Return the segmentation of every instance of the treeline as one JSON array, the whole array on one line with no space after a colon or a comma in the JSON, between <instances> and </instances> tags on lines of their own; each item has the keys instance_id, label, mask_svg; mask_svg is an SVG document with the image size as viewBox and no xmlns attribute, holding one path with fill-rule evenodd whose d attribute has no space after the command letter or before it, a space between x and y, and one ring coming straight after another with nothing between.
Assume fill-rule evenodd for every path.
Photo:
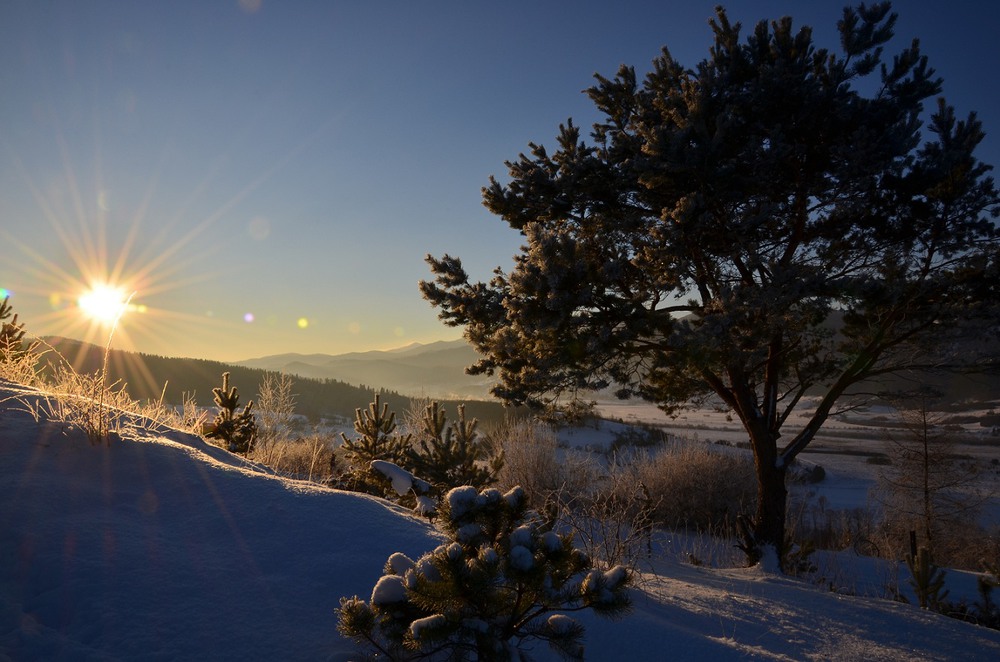
<instances>
[{"instance_id":1,"label":"treeline","mask_svg":"<svg viewBox=\"0 0 1000 662\"><path fill-rule=\"evenodd\" d=\"M167 357L112 349L108 356L107 383L121 383L130 397L140 401L154 401L162 398L167 403L180 406L186 394L194 397L199 406L212 406L212 388L219 386L222 372L229 372L231 383L238 387L243 400L256 399L258 387L267 371L202 359ZM390 390L364 386L358 386L331 379L318 380L291 375L296 401L295 411L313 421L340 416L353 420L355 408L364 408L377 394L396 411L405 411L414 399ZM91 344L59 337L43 339L54 351L45 352L41 358L46 370L51 370L62 362L61 356L76 372L94 374L103 369L105 349ZM467 401L466 414L486 422L503 420L506 411L499 403L484 401ZM459 402L440 401L451 413Z\"/></svg>"}]
</instances>

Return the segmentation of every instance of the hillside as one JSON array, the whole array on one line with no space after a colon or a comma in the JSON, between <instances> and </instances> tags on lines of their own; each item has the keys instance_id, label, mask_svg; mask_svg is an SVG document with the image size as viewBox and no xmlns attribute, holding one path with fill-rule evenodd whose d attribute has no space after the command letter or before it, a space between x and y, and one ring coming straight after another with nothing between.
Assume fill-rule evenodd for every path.
<instances>
[{"instance_id":1,"label":"hillside","mask_svg":"<svg viewBox=\"0 0 1000 662\"><path fill-rule=\"evenodd\" d=\"M373 385L410 396L442 399L489 400L493 379L480 375L467 375L464 370L481 358L464 339L423 344L418 343L391 350L347 353L338 355L285 353L260 357L237 362L241 366L280 372L320 380L335 380L357 385ZM862 393L891 393L911 390L917 385L931 387L942 393L945 401L957 404L969 401L981 402L1000 399L1000 377L994 368L978 374L963 375L940 372L906 373L860 383L854 391ZM989 339L977 339L953 351L983 356L983 365L995 366L996 343ZM620 402L614 394L616 388L612 387L589 396L606 405ZM839 315L835 313L827 324L832 333L840 323ZM809 390L808 395L820 395L823 389L816 388Z\"/></svg>"},{"instance_id":2,"label":"hillside","mask_svg":"<svg viewBox=\"0 0 1000 662\"><path fill-rule=\"evenodd\" d=\"M466 341L460 339L453 341L442 341L423 345L418 343L391 350L347 353L336 355L287 353L256 358L238 362L242 366L282 372L317 379L333 379L352 384L377 384L381 387L414 396L443 399L489 399L490 377L466 375L465 369L480 358Z\"/></svg>"},{"instance_id":3,"label":"hillside","mask_svg":"<svg viewBox=\"0 0 1000 662\"><path fill-rule=\"evenodd\" d=\"M153 430L143 426L108 445L91 446L81 431L31 414L43 404L44 395L0 381L0 645L0 660L212 659L357 660L354 646L337 635L333 611L342 596L369 596L389 554L398 550L414 557L438 544L433 528L381 500L270 476L196 437L167 429ZM698 567L661 553L633 593L634 613L615 623L579 614L586 629L587 660L674 660L814 659L865 660L994 660L1000 658L1000 634L895 602L835 594L801 580L767 575L756 569ZM532 653L541 662L557 659L543 646ZM842 568L863 567L863 559L844 557Z\"/></svg>"},{"instance_id":4,"label":"hillside","mask_svg":"<svg viewBox=\"0 0 1000 662\"><path fill-rule=\"evenodd\" d=\"M139 401L157 400L163 395L165 403L182 404L184 394L193 394L200 406L212 406L212 388L220 386L222 372L231 372L231 383L237 386L244 400L254 398L266 371L279 369L266 365L249 367L201 359L165 357L111 349L108 365L108 383L122 382L131 397ZM293 392L296 396L296 412L313 420L338 416L353 420L355 408L364 408L372 400L376 389L396 412L403 412L410 406L412 393L403 394L383 385L375 371L358 373L370 376L354 385L330 378L293 377ZM104 348L64 338L45 338L47 342L80 373L96 374L103 364ZM498 403L469 400L466 409L468 415L485 422L503 419L505 411ZM58 357L51 351L43 356L49 363L58 363ZM441 401L453 412L458 401Z\"/></svg>"}]
</instances>

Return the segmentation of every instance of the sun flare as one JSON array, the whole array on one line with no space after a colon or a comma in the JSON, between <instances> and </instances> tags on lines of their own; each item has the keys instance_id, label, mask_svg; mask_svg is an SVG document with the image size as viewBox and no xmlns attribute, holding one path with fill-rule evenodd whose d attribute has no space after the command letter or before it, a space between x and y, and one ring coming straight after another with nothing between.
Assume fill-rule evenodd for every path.
<instances>
[{"instance_id":1,"label":"sun flare","mask_svg":"<svg viewBox=\"0 0 1000 662\"><path fill-rule=\"evenodd\" d=\"M114 325L127 309L130 296L123 288L103 283L93 285L78 298L78 305L82 313L92 321L108 326Z\"/></svg>"}]
</instances>

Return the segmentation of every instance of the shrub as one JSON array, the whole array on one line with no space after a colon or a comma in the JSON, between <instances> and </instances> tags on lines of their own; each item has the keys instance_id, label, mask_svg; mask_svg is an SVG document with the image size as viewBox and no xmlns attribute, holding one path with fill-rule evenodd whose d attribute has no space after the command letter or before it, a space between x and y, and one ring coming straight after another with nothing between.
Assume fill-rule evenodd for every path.
<instances>
[{"instance_id":1,"label":"shrub","mask_svg":"<svg viewBox=\"0 0 1000 662\"><path fill-rule=\"evenodd\" d=\"M332 439L326 435L316 432L300 437L273 442L265 447L254 449L251 459L271 467L276 473L295 478L321 482L329 478L329 469L333 452Z\"/></svg>"},{"instance_id":2,"label":"shrub","mask_svg":"<svg viewBox=\"0 0 1000 662\"><path fill-rule=\"evenodd\" d=\"M632 461L635 482L646 486L654 503L653 516L655 524L704 531L715 531L725 534L731 533L737 515L752 510L756 499L756 483L752 461L748 454L726 452L707 447L682 444L673 444L654 454L643 454Z\"/></svg>"},{"instance_id":3,"label":"shrub","mask_svg":"<svg viewBox=\"0 0 1000 662\"><path fill-rule=\"evenodd\" d=\"M225 443L229 451L248 455L252 449L257 436L257 424L252 411L253 407L253 401L249 401L242 411L238 411L239 394L235 386L230 387L229 381L230 373L225 371L222 376L222 386L213 388L214 399L219 410L214 420L212 429L207 433L205 437L218 439Z\"/></svg>"},{"instance_id":4,"label":"shrub","mask_svg":"<svg viewBox=\"0 0 1000 662\"><path fill-rule=\"evenodd\" d=\"M554 430L550 427L526 420L508 420L494 429L489 436L489 442L493 447L503 449L504 464L497 477L497 486L504 491L519 485L527 494L530 502L541 508L549 518L554 520L560 508L579 495L588 493L596 482L598 473L591 460L561 451Z\"/></svg>"},{"instance_id":5,"label":"shrub","mask_svg":"<svg viewBox=\"0 0 1000 662\"><path fill-rule=\"evenodd\" d=\"M395 433L397 427L395 412L390 411L388 404L380 402L380 395L376 394L366 410L356 408L354 426L357 437L349 438L341 432L343 442L338 453L332 454L330 460L331 486L345 490L363 492L377 496L391 498L394 493L390 481L380 473L372 470L371 465L373 461L383 461L398 465L404 464L407 450L410 444L411 434L401 435ZM348 466L342 471L339 466L340 458L346 460Z\"/></svg>"},{"instance_id":6,"label":"shrub","mask_svg":"<svg viewBox=\"0 0 1000 662\"><path fill-rule=\"evenodd\" d=\"M417 441L405 451L406 468L429 482L441 493L453 487L467 485L481 489L494 483L503 463L503 451L494 452L477 432L478 421L474 418L470 421L466 419L464 405L458 405L458 416L456 421L448 423L445 411L437 402L432 402L424 408L415 436Z\"/></svg>"},{"instance_id":7,"label":"shrub","mask_svg":"<svg viewBox=\"0 0 1000 662\"><path fill-rule=\"evenodd\" d=\"M441 522L451 540L414 561L401 554L391 555L368 603L356 597L342 599L338 614L338 631L391 660L449 659L454 660L521 660L521 644L533 640L543 640L568 660L583 660L582 625L564 613L590 608L605 616L618 616L630 608L627 590L633 576L621 566L603 572L594 569L585 554L574 548L571 537L557 535L528 510L527 494L517 487L504 494L493 488L478 492L469 485L452 489L443 500Z\"/></svg>"}]
</instances>

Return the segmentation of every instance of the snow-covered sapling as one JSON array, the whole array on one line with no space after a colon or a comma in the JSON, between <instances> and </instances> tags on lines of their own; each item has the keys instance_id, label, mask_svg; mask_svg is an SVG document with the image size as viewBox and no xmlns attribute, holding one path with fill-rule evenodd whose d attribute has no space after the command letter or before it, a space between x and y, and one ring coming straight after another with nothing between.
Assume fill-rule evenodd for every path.
<instances>
[{"instance_id":1,"label":"snow-covered sapling","mask_svg":"<svg viewBox=\"0 0 1000 662\"><path fill-rule=\"evenodd\" d=\"M568 660L583 659L582 625L566 613L588 609L609 617L621 616L631 607L627 590L632 578L630 571L619 565L603 572L594 568L589 558L572 544L571 536L561 536L542 524L539 516L529 509L524 491L518 487L504 494L494 489L479 491L469 485L450 490L442 501L439 522L451 539L415 561L399 553L391 555L368 603L356 596L340 600L338 631L391 660L446 659L473 660L517 660L525 641L544 641Z\"/></svg>"},{"instance_id":2,"label":"snow-covered sapling","mask_svg":"<svg viewBox=\"0 0 1000 662\"><path fill-rule=\"evenodd\" d=\"M357 436L350 438L341 433L343 441L341 450L349 465L346 471L336 472L336 453L331 457L331 471L335 477L330 484L341 489L362 492L378 496L391 497L392 489L386 477L374 470L372 463L377 460L400 466L404 464L405 451L410 445L410 435L400 435L396 433L397 426L394 412L390 411L387 403L382 403L377 393L367 409L356 408L354 427Z\"/></svg>"}]
</instances>

